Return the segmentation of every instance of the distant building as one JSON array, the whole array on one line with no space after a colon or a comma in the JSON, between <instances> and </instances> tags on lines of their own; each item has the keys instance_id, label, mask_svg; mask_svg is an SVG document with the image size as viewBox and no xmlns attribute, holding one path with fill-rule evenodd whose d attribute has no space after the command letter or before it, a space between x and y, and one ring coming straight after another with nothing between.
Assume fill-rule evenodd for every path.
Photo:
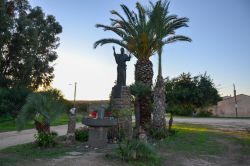
<instances>
[{"instance_id":1,"label":"distant building","mask_svg":"<svg viewBox=\"0 0 250 166\"><path fill-rule=\"evenodd\" d=\"M228 96L224 98L223 99L223 100L218 102L217 105L212 108L213 110L213 114L214 116L223 117L236 117L236 112L235 107L237 107L237 111L238 117L250 117L250 96L242 94L240 94L236 96L237 101L237 105L235 105L235 101L234 97L230 97Z\"/></svg>"}]
</instances>

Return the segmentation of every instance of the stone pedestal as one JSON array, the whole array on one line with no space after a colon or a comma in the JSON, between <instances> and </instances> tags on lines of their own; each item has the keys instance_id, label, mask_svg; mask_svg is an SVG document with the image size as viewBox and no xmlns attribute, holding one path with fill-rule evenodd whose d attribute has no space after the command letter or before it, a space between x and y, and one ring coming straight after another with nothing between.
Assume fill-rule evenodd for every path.
<instances>
[{"instance_id":1,"label":"stone pedestal","mask_svg":"<svg viewBox=\"0 0 250 166\"><path fill-rule=\"evenodd\" d=\"M108 142L107 134L108 128L109 127L115 126L117 125L117 121L114 119L105 118L101 119L85 118L84 118L82 123L90 127L89 130L89 134L88 143L90 147L98 148L102 148L106 146Z\"/></svg>"},{"instance_id":2,"label":"stone pedestal","mask_svg":"<svg viewBox=\"0 0 250 166\"><path fill-rule=\"evenodd\" d=\"M119 96L118 98L116 94L115 96L114 89L118 88L116 86L112 88L111 103L111 110L114 111L120 111L132 108L133 106L131 101L131 97L130 93L129 88L128 86L124 86L120 87L121 89L121 91ZM118 117L118 124L119 130L123 132L126 138L131 139L132 137L132 117L131 115L127 115L129 116Z\"/></svg>"},{"instance_id":3,"label":"stone pedestal","mask_svg":"<svg viewBox=\"0 0 250 166\"><path fill-rule=\"evenodd\" d=\"M108 142L107 137L107 128L105 127L90 127L89 130L89 138L88 143L90 147L99 148L101 148L106 147Z\"/></svg>"}]
</instances>

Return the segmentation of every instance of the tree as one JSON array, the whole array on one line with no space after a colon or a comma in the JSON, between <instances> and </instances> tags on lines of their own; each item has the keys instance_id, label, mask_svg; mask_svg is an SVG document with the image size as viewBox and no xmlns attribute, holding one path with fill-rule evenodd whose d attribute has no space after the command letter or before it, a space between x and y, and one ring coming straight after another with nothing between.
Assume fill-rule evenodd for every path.
<instances>
[{"instance_id":1,"label":"tree","mask_svg":"<svg viewBox=\"0 0 250 166\"><path fill-rule=\"evenodd\" d=\"M148 16L146 11L142 5L138 1L136 4L137 13L131 10L125 5L121 5L122 10L125 14L126 18L125 18L115 10L111 10L111 14L116 16L118 18L111 18L111 25L109 26L98 24L95 26L98 28L103 28L104 31L110 31L115 33L120 39L112 38L101 39L95 42L94 47L95 49L98 45L102 45L112 43L117 44L125 48L137 58L137 61L135 65L135 83L142 83L151 88L153 75L152 63L149 59L158 49L157 40L153 29L155 22ZM152 99L151 94L146 95L135 101L139 101L140 121L140 125L145 128L150 126L151 119Z\"/></svg>"},{"instance_id":2,"label":"tree","mask_svg":"<svg viewBox=\"0 0 250 166\"><path fill-rule=\"evenodd\" d=\"M25 102L25 100L29 93L31 93L31 91L29 89L21 87L17 87L9 89L5 88L0 88L0 117L10 117L15 118Z\"/></svg>"},{"instance_id":3,"label":"tree","mask_svg":"<svg viewBox=\"0 0 250 166\"><path fill-rule=\"evenodd\" d=\"M175 15L170 15L169 12L169 4L171 3L165 0L164 1L158 0L154 5L151 1L151 8L153 8L149 11L151 19L155 22L154 31L155 31L158 47L159 47L157 51L158 57L158 73L157 80L156 84L154 88L154 103L153 120L153 124L155 128L159 128L160 129L165 128L166 124L165 113L165 90L164 81L162 75L162 53L164 45L176 42L177 41L186 41L191 42L191 39L188 37L180 35L176 35L175 32L178 29L182 27L188 27L187 22L188 24L189 19L185 17L179 18Z\"/></svg>"},{"instance_id":4,"label":"tree","mask_svg":"<svg viewBox=\"0 0 250 166\"><path fill-rule=\"evenodd\" d=\"M62 33L62 26L56 21L54 16L50 15L45 17L45 15L40 7L31 8L27 0L14 0L7 2L0 0L0 25L1 23L0 33L0 86L5 88L20 87L26 87L34 90L41 86L49 86L54 76L53 73L54 69L52 64L57 58L57 54L55 50L59 45L59 39L58 34Z\"/></svg>"},{"instance_id":5,"label":"tree","mask_svg":"<svg viewBox=\"0 0 250 166\"><path fill-rule=\"evenodd\" d=\"M42 92L38 92L32 93L27 97L25 105L22 108L17 118L17 128L19 131L23 129L27 123L33 120L38 133L44 132L45 133L50 133L50 124L64 112L65 112L66 108L62 94L59 90L53 89Z\"/></svg>"},{"instance_id":6,"label":"tree","mask_svg":"<svg viewBox=\"0 0 250 166\"><path fill-rule=\"evenodd\" d=\"M190 115L198 109L207 107L208 106L216 104L220 99L220 97L217 90L214 85L213 81L205 72L205 74L192 77L190 73L182 73L181 75L177 77L170 80L168 77L165 81L166 89L166 97L168 108L167 106L167 111L178 115Z\"/></svg>"}]
</instances>

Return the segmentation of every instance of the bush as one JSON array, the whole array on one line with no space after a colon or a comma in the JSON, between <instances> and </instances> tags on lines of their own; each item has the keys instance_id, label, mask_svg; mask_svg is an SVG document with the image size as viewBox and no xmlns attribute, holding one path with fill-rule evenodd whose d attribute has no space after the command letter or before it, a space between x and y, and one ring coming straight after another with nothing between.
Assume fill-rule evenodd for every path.
<instances>
[{"instance_id":1,"label":"bush","mask_svg":"<svg viewBox=\"0 0 250 166\"><path fill-rule=\"evenodd\" d=\"M194 107L190 105L169 105L167 108L167 112L172 113L175 115L184 116L190 116L192 115L194 111Z\"/></svg>"},{"instance_id":2,"label":"bush","mask_svg":"<svg viewBox=\"0 0 250 166\"><path fill-rule=\"evenodd\" d=\"M10 89L4 88L0 88L0 116L5 116L10 117L8 116L15 117L16 117L18 113L19 109L20 111L22 107L25 103L25 100L29 93L31 93L31 91L29 89L25 88L14 88Z\"/></svg>"},{"instance_id":3,"label":"bush","mask_svg":"<svg viewBox=\"0 0 250 166\"><path fill-rule=\"evenodd\" d=\"M157 140L164 139L170 135L169 131L165 128L164 129L160 129L150 128L149 131L149 136L152 138Z\"/></svg>"},{"instance_id":4,"label":"bush","mask_svg":"<svg viewBox=\"0 0 250 166\"><path fill-rule=\"evenodd\" d=\"M160 165L160 158L156 153L152 147L148 144L139 140L135 139L133 140L125 140L119 143L118 154L122 159L128 162L131 161L135 161L144 162L152 163L152 165Z\"/></svg>"},{"instance_id":5,"label":"bush","mask_svg":"<svg viewBox=\"0 0 250 166\"><path fill-rule=\"evenodd\" d=\"M212 116L212 112L208 111L203 111L205 110L201 111L198 111L196 115L198 117L211 117Z\"/></svg>"},{"instance_id":6,"label":"bush","mask_svg":"<svg viewBox=\"0 0 250 166\"><path fill-rule=\"evenodd\" d=\"M54 147L56 145L55 138L56 138L58 134L56 132L52 132L48 133L40 132L42 133L35 134L35 136L36 142L39 147L45 147L43 148Z\"/></svg>"},{"instance_id":7,"label":"bush","mask_svg":"<svg viewBox=\"0 0 250 166\"><path fill-rule=\"evenodd\" d=\"M81 128L77 128L75 132L75 138L77 141L84 142L88 141L88 137L89 133L88 134L89 131L87 127L79 127Z\"/></svg>"}]
</instances>

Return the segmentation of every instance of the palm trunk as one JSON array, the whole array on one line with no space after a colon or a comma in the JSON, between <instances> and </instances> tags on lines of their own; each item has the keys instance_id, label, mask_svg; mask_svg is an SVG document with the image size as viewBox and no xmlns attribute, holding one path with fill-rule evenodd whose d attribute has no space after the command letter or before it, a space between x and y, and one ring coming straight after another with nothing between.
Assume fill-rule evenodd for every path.
<instances>
[{"instance_id":1,"label":"palm trunk","mask_svg":"<svg viewBox=\"0 0 250 166\"><path fill-rule=\"evenodd\" d=\"M35 121L35 126L38 133L50 133L50 125L48 121L46 120L42 121L44 122L40 122L36 120Z\"/></svg>"},{"instance_id":2,"label":"palm trunk","mask_svg":"<svg viewBox=\"0 0 250 166\"><path fill-rule=\"evenodd\" d=\"M136 83L139 82L143 83L151 88L152 87L153 71L153 65L151 61L147 59L138 59L136 64L135 65L135 81ZM149 127L150 127L151 123L152 102L152 94L147 94L149 95L141 97L136 101L139 101L139 113L140 119L139 124L145 129Z\"/></svg>"},{"instance_id":3,"label":"palm trunk","mask_svg":"<svg viewBox=\"0 0 250 166\"><path fill-rule=\"evenodd\" d=\"M166 126L165 107L166 109L165 96L165 90L164 81L162 77L163 76L158 76L156 85L154 89L154 101L153 118L153 124L154 128L159 129L164 129Z\"/></svg>"},{"instance_id":4,"label":"palm trunk","mask_svg":"<svg viewBox=\"0 0 250 166\"><path fill-rule=\"evenodd\" d=\"M158 68L158 73L156 85L154 89L154 102L153 119L153 124L154 128L159 129L164 129L166 125L165 112L166 103L165 102L165 90L164 81L162 75L162 68L161 61L162 49L159 49L158 52L159 61Z\"/></svg>"}]
</instances>

